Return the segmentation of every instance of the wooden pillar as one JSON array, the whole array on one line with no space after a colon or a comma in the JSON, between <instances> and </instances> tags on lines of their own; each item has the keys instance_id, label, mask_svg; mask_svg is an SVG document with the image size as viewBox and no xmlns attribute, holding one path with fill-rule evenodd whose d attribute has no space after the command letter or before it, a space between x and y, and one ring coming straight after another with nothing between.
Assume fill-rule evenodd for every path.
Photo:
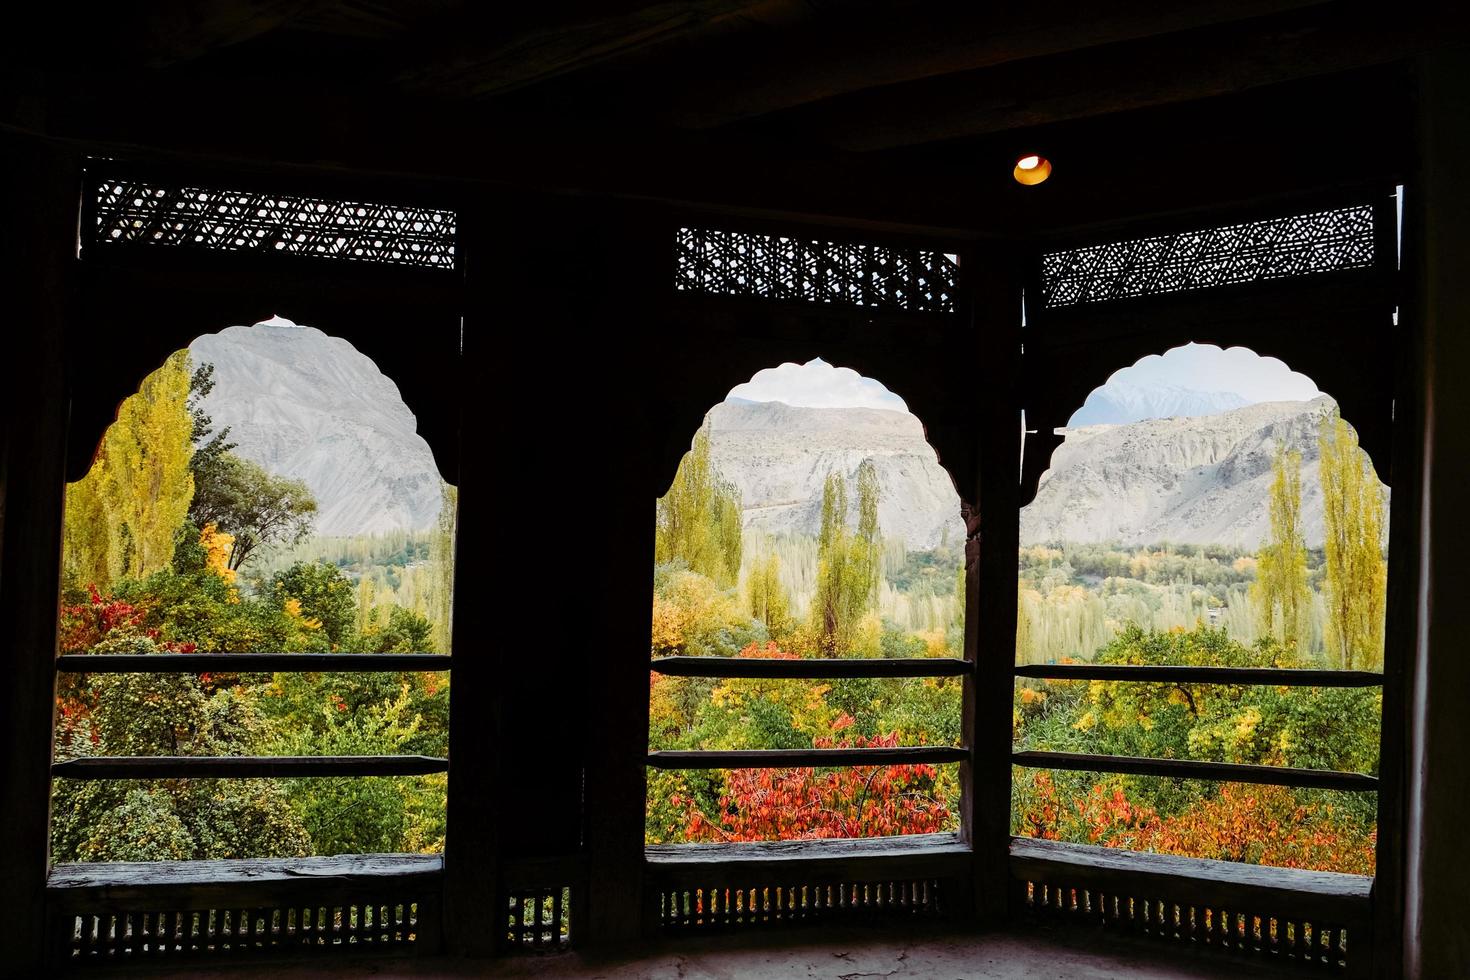
<instances>
[{"instance_id":1,"label":"wooden pillar","mask_svg":"<svg viewBox=\"0 0 1470 980\"><path fill-rule=\"evenodd\" d=\"M650 393L661 383L652 370L653 322L672 288L666 258L672 249L659 220L636 222L623 209L611 208L601 215L591 246L602 259L587 314L589 331L583 341L589 371L584 380L595 397L586 408L618 423L618 431L595 435L589 427L583 469L596 477L583 487L588 502L584 567L589 603L585 668L587 684L586 725L585 840L589 871L584 937L590 945L629 944L651 927L644 898L644 841L649 697L649 636L652 595L654 483L650 475L664 420L649 418Z\"/></svg>"},{"instance_id":2,"label":"wooden pillar","mask_svg":"<svg viewBox=\"0 0 1470 980\"><path fill-rule=\"evenodd\" d=\"M1020 445L1020 412L1015 386L1020 358L1020 295L1008 248L992 247L966 253L962 268L973 303L973 330L977 338L972 387L965 394L979 414L979 452L973 500L978 502L978 524L973 514L966 549L967 579L965 656L977 664L963 712L964 734L974 753L968 776L965 834L974 851L975 911L984 922L997 922L1007 912L1011 766L1010 762L1013 671L1015 651Z\"/></svg>"},{"instance_id":3,"label":"wooden pillar","mask_svg":"<svg viewBox=\"0 0 1470 980\"><path fill-rule=\"evenodd\" d=\"M74 300L79 181L75 155L36 141L6 138L0 144L5 180L0 265L6 286L5 383L0 389L0 520L0 648L5 651L5 683L0 685L0 799L0 902L6 910L0 936L0 974L40 975L44 938L44 886L47 871L49 792L67 404L63 356L67 320Z\"/></svg>"},{"instance_id":4,"label":"wooden pillar","mask_svg":"<svg viewBox=\"0 0 1470 980\"><path fill-rule=\"evenodd\" d=\"M494 400L475 397L494 362L494 290L491 275L488 207L479 202L467 206L460 219L461 248L467 265L462 350L457 375L446 380L460 391L460 462L453 615L450 749L446 825L443 948L455 955L489 956L497 949L499 932L505 926L505 910L499 907L501 807L507 804L501 772L501 700L497 695L508 652L503 644L487 639L476 591L489 585L476 556L492 553L497 514L497 476L483 443L500 441L484 431L486 419L505 419Z\"/></svg>"},{"instance_id":5,"label":"wooden pillar","mask_svg":"<svg viewBox=\"0 0 1470 980\"><path fill-rule=\"evenodd\" d=\"M1470 483L1470 237L1470 75L1465 69L1470 50L1450 48L1425 56L1419 67L1419 173L1407 192L1409 258L1417 283L1410 313L1417 318L1424 342L1421 443L1424 479L1415 538L1420 554L1419 627L1408 691L1409 747L1406 804L1403 912L1404 955L1402 964L1383 964L1382 976L1432 977L1462 976L1470 959L1470 934L1463 917L1470 904L1470 839L1463 824L1470 809L1470 712L1470 655L1465 644L1465 598L1470 591L1470 529L1466 493Z\"/></svg>"}]
</instances>

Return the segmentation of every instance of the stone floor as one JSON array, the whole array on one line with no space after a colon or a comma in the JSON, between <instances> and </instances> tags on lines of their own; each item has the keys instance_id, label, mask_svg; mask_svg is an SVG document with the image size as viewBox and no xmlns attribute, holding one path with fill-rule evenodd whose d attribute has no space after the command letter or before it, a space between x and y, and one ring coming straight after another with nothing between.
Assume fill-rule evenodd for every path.
<instances>
[{"instance_id":1,"label":"stone floor","mask_svg":"<svg viewBox=\"0 0 1470 980\"><path fill-rule=\"evenodd\" d=\"M1038 929L1018 932L980 934L912 929L899 938L890 932L839 930L818 937L806 931L764 937L760 945L752 945L752 937L731 935L656 943L628 951L590 956L577 953L534 955L495 960L405 959L367 959L329 963L319 960L298 964L248 964L171 972L152 967L145 972L150 977L230 978L265 975L274 980L302 980L319 977L429 978L498 977L555 980L885 980L976 980L998 978L1025 980L1074 980L1192 978L1227 978L1298 975L1262 961L1178 950L1150 942L1100 938L1096 933L1077 935Z\"/></svg>"}]
</instances>

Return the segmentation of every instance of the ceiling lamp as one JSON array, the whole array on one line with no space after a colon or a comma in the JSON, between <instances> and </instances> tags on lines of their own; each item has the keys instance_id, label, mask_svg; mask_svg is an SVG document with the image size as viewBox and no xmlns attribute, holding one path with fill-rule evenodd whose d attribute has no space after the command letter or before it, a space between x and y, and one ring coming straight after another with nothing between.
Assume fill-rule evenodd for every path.
<instances>
[{"instance_id":1,"label":"ceiling lamp","mask_svg":"<svg viewBox=\"0 0 1470 980\"><path fill-rule=\"evenodd\" d=\"M1052 172L1052 163L1041 155L1031 154L1018 159L1013 171L1013 177L1018 183L1029 186L1039 184L1047 180Z\"/></svg>"}]
</instances>

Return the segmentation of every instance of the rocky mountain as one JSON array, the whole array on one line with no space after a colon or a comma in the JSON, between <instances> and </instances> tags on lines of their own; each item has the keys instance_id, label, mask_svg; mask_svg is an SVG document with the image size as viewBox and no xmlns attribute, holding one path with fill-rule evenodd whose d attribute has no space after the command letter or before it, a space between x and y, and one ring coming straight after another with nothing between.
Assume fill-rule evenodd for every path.
<instances>
[{"instance_id":1,"label":"rocky mountain","mask_svg":"<svg viewBox=\"0 0 1470 980\"><path fill-rule=\"evenodd\" d=\"M237 326L199 337L189 346L195 363L214 363L215 388L203 405L218 427L229 426L236 453L277 474L305 480L320 504L315 533L337 535L428 529L434 525L440 506L440 477L427 443L416 434L415 421L394 383L348 342L309 327L263 325Z\"/></svg>"},{"instance_id":2,"label":"rocky mountain","mask_svg":"<svg viewBox=\"0 0 1470 980\"><path fill-rule=\"evenodd\" d=\"M1159 418L1207 416L1246 406L1249 402L1236 392L1202 391L1175 385L1139 385L1125 381L1115 380L1092 392L1081 409L1072 416L1071 425L1077 427L1101 424L1121 424Z\"/></svg>"},{"instance_id":3,"label":"rocky mountain","mask_svg":"<svg viewBox=\"0 0 1470 980\"><path fill-rule=\"evenodd\" d=\"M1041 482L1035 501L1022 510L1020 529L1022 543L1117 541L1129 546L1164 542L1229 544L1255 549L1269 532L1268 500L1276 445L1281 441L1302 455L1302 507L1307 545L1320 545L1323 539L1323 509L1319 475L1318 433L1321 419L1335 407L1328 395L1310 401L1261 403L1202 417L1153 419L1120 425L1096 425L1069 429Z\"/></svg>"},{"instance_id":4,"label":"rocky mountain","mask_svg":"<svg viewBox=\"0 0 1470 980\"><path fill-rule=\"evenodd\" d=\"M732 398L711 410L711 463L723 477L736 485L741 492L746 528L774 533L793 532L815 535L819 531L824 481L831 472L843 473L854 485L857 469L867 458L874 461L880 488L879 523L884 536L902 539L910 549L934 548L947 540L954 547L964 540L959 497L947 472L940 466L917 418L906 412L876 409L795 407L778 401L756 402ZM853 499L850 520L856 521L856 503Z\"/></svg>"}]
</instances>

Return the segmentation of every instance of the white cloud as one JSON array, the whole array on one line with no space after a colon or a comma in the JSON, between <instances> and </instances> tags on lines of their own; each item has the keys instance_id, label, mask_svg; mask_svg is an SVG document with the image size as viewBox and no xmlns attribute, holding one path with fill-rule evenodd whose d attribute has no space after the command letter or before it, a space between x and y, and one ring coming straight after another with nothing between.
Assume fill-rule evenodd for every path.
<instances>
[{"instance_id":1,"label":"white cloud","mask_svg":"<svg viewBox=\"0 0 1470 980\"><path fill-rule=\"evenodd\" d=\"M793 406L814 407L858 407L908 411L905 402L877 381L860 375L851 369L833 366L818 358L803 365L787 362L778 367L760 370L751 380L732 389L729 396L754 401L779 401Z\"/></svg>"},{"instance_id":2,"label":"white cloud","mask_svg":"<svg viewBox=\"0 0 1470 980\"><path fill-rule=\"evenodd\" d=\"M1145 357L1132 366L1116 372L1109 380L1130 383L1139 387L1170 385L1202 392L1233 392L1251 403L1271 401L1307 401L1322 393L1308 376L1293 371L1282 361L1273 357L1264 357L1247 348L1234 346L1224 350L1214 345L1191 343L1159 355Z\"/></svg>"}]
</instances>

